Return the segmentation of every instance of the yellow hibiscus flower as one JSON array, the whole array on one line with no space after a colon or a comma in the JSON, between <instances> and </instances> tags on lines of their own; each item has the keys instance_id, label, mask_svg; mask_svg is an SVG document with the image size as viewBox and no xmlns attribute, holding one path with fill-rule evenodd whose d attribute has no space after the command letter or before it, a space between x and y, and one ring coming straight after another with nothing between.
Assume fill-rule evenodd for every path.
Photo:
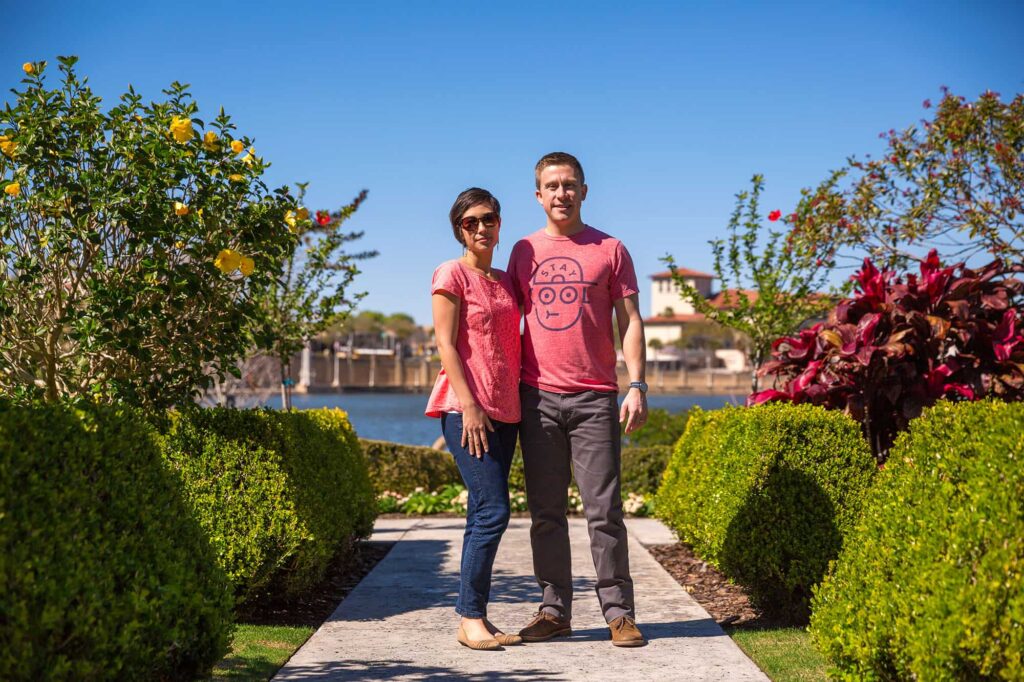
<instances>
[{"instance_id":1,"label":"yellow hibiscus flower","mask_svg":"<svg viewBox=\"0 0 1024 682\"><path fill-rule=\"evenodd\" d=\"M13 159L15 155L17 147L17 143L10 139L10 137L6 135L0 135L0 152Z\"/></svg>"},{"instance_id":2,"label":"yellow hibiscus flower","mask_svg":"<svg viewBox=\"0 0 1024 682\"><path fill-rule=\"evenodd\" d=\"M189 141L194 135L191 119L182 117L174 116L169 128L169 132L177 142L182 143Z\"/></svg>"},{"instance_id":3,"label":"yellow hibiscus flower","mask_svg":"<svg viewBox=\"0 0 1024 682\"><path fill-rule=\"evenodd\" d=\"M183 216L189 214L189 209L188 205L178 201L175 201L174 206L175 214L179 216Z\"/></svg>"},{"instance_id":4,"label":"yellow hibiscus flower","mask_svg":"<svg viewBox=\"0 0 1024 682\"><path fill-rule=\"evenodd\" d=\"M255 264L253 259L242 255L239 260L239 270L244 277L248 277L253 273Z\"/></svg>"},{"instance_id":5,"label":"yellow hibiscus flower","mask_svg":"<svg viewBox=\"0 0 1024 682\"><path fill-rule=\"evenodd\" d=\"M218 134L214 131L208 131L204 134L203 143L203 147L208 151L215 151L218 147Z\"/></svg>"},{"instance_id":6,"label":"yellow hibiscus flower","mask_svg":"<svg viewBox=\"0 0 1024 682\"><path fill-rule=\"evenodd\" d=\"M32 75L35 71L35 65L31 62L27 62L22 65L23 71L28 75Z\"/></svg>"},{"instance_id":7,"label":"yellow hibiscus flower","mask_svg":"<svg viewBox=\"0 0 1024 682\"><path fill-rule=\"evenodd\" d=\"M242 162L249 166L250 166L256 161L254 148L250 147L248 152L245 157L241 158Z\"/></svg>"},{"instance_id":8,"label":"yellow hibiscus flower","mask_svg":"<svg viewBox=\"0 0 1024 682\"><path fill-rule=\"evenodd\" d=\"M6 185L4 189L5 194L13 197L18 195L20 192L20 183L16 182L13 182Z\"/></svg>"},{"instance_id":9,"label":"yellow hibiscus flower","mask_svg":"<svg viewBox=\"0 0 1024 682\"><path fill-rule=\"evenodd\" d=\"M297 212L297 216L298 220L307 220L309 215L308 209L304 207L300 207Z\"/></svg>"},{"instance_id":10,"label":"yellow hibiscus flower","mask_svg":"<svg viewBox=\"0 0 1024 682\"><path fill-rule=\"evenodd\" d=\"M218 255L214 262L215 266L224 274L230 274L240 267L241 263L241 257L239 253L230 249L222 249Z\"/></svg>"},{"instance_id":11,"label":"yellow hibiscus flower","mask_svg":"<svg viewBox=\"0 0 1024 682\"><path fill-rule=\"evenodd\" d=\"M288 211L285 216L285 221L287 225L291 228L295 228L297 223L297 216L296 212L292 211Z\"/></svg>"},{"instance_id":12,"label":"yellow hibiscus flower","mask_svg":"<svg viewBox=\"0 0 1024 682\"><path fill-rule=\"evenodd\" d=\"M239 140L233 140L230 145L232 150L235 154L241 153L244 149L244 144Z\"/></svg>"},{"instance_id":13,"label":"yellow hibiscus flower","mask_svg":"<svg viewBox=\"0 0 1024 682\"><path fill-rule=\"evenodd\" d=\"M228 179L232 182L241 182L245 179L244 178L241 174L231 174Z\"/></svg>"}]
</instances>

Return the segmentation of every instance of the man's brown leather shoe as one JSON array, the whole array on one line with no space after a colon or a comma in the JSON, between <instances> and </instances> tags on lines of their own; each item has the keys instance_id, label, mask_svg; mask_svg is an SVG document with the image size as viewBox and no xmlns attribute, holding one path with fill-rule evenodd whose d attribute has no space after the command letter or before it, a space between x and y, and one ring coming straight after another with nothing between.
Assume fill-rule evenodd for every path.
<instances>
[{"instance_id":1,"label":"man's brown leather shoe","mask_svg":"<svg viewBox=\"0 0 1024 682\"><path fill-rule=\"evenodd\" d=\"M635 620L628 616L622 616L608 623L611 633L612 644L621 647L636 647L643 646L647 643L646 640L636 625Z\"/></svg>"},{"instance_id":2,"label":"man's brown leather shoe","mask_svg":"<svg viewBox=\"0 0 1024 682\"><path fill-rule=\"evenodd\" d=\"M570 621L557 617L541 610L527 626L520 630L519 634L524 642L540 642L549 640L555 637L566 636L572 633Z\"/></svg>"}]
</instances>

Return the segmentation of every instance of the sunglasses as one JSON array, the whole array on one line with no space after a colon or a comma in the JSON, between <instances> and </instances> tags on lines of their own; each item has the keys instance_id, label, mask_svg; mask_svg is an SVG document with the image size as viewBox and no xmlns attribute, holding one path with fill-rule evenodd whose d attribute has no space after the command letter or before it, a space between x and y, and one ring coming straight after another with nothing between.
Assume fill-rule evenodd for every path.
<instances>
[{"instance_id":1,"label":"sunglasses","mask_svg":"<svg viewBox=\"0 0 1024 682\"><path fill-rule=\"evenodd\" d=\"M486 228L493 228L499 223L500 219L498 215L492 212L490 212L478 217L473 216L463 217L460 222L461 228L468 231L476 231L480 223Z\"/></svg>"}]
</instances>

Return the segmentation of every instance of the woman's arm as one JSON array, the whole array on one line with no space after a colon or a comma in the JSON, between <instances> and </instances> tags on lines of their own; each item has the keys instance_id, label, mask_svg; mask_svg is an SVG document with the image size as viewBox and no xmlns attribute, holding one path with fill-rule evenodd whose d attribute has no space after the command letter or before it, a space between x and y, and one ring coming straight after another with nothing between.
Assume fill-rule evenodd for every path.
<instances>
[{"instance_id":1,"label":"woman's arm","mask_svg":"<svg viewBox=\"0 0 1024 682\"><path fill-rule=\"evenodd\" d=\"M433 318L437 345L443 367L451 385L463 408L463 423L462 446L467 448L472 455L481 458L488 449L487 431L494 431L494 428L485 412L480 408L470 390L465 375L463 365L456 346L461 299L445 291L440 291L432 295Z\"/></svg>"}]
</instances>

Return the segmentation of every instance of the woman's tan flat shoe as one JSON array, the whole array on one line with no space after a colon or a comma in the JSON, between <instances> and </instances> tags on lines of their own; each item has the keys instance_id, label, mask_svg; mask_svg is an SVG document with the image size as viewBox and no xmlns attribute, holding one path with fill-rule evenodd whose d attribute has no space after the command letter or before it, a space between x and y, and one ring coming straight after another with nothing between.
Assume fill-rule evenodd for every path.
<instances>
[{"instance_id":1,"label":"woman's tan flat shoe","mask_svg":"<svg viewBox=\"0 0 1024 682\"><path fill-rule=\"evenodd\" d=\"M471 640L468 638L462 625L460 623L457 634L457 641L464 646L476 650L483 650L490 651L501 650L501 644L497 639Z\"/></svg>"},{"instance_id":2,"label":"woman's tan flat shoe","mask_svg":"<svg viewBox=\"0 0 1024 682\"><path fill-rule=\"evenodd\" d=\"M503 633L487 619L484 619L485 626L491 634L494 639L500 644L504 646L518 645L523 643L523 640L521 636L513 634L507 634Z\"/></svg>"}]
</instances>

